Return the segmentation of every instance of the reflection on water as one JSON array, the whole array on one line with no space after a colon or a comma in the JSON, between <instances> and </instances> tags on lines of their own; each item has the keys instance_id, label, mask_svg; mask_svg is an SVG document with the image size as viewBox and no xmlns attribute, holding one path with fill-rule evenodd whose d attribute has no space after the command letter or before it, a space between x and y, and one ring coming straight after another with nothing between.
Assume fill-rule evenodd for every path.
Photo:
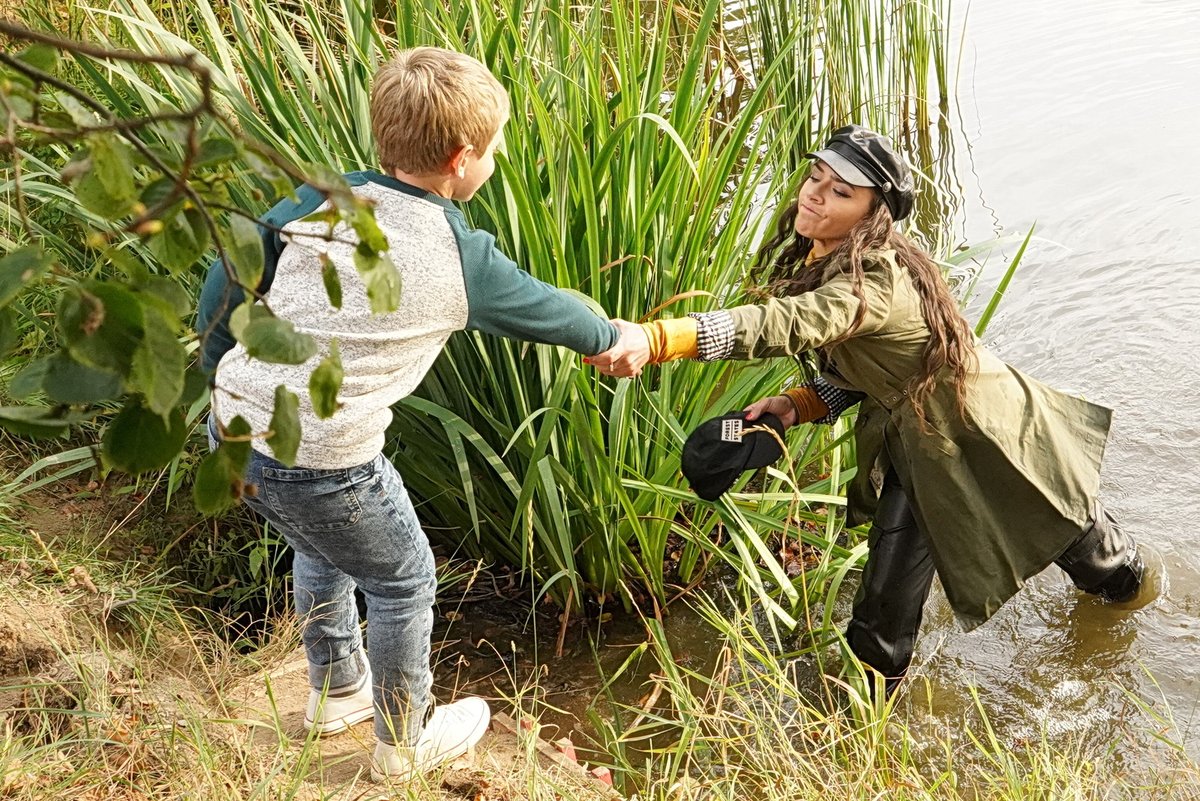
<instances>
[{"instance_id":1,"label":"reflection on water","mask_svg":"<svg viewBox=\"0 0 1200 801\"><path fill-rule=\"evenodd\" d=\"M1011 744L1045 734L1102 746L1119 733L1146 726L1132 698L1151 701L1160 712L1169 707L1179 729L1163 732L1200 756L1195 686L1200 654L1200 555L1194 549L1193 521L1200 519L1197 460L1200 431L1200 380L1195 355L1200 345L1200 282L1195 245L1200 230L1200 164L1184 157L1200 119L1200 4L1187 0L1043 3L1039 0L1015 0L1002 4L971 4L963 49L956 173L969 190L958 223L967 241L1025 230L1036 221L1038 234L985 339L1004 359L1053 385L1085 395L1116 410L1101 493L1135 538L1153 544L1170 579L1160 600L1136 612L1117 610L1080 596L1054 568L1037 577L987 625L968 635L957 631L947 612L932 608L918 647L934 704L930 725L971 712L973 703L963 684L973 682L991 721ZM1003 259L994 259L981 284L999 281Z\"/></svg>"},{"instance_id":2,"label":"reflection on water","mask_svg":"<svg viewBox=\"0 0 1200 801\"><path fill-rule=\"evenodd\" d=\"M921 178L918 184L919 191L913 211L909 231L920 232L919 240L933 253L946 253L958 243L957 227L962 207L962 190L954 167L956 140L946 116L941 116L935 127L917 129L902 145Z\"/></svg>"}]
</instances>

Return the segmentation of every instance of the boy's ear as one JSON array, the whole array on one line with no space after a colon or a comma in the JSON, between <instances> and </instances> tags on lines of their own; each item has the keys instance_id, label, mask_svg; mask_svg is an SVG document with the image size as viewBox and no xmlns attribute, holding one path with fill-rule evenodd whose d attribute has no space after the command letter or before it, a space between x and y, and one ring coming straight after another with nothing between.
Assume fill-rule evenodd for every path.
<instances>
[{"instance_id":1,"label":"boy's ear","mask_svg":"<svg viewBox=\"0 0 1200 801\"><path fill-rule=\"evenodd\" d=\"M468 156L476 151L473 144L466 144L455 149L451 154L448 160L447 165L448 171L452 174L460 178L465 177L465 170Z\"/></svg>"}]
</instances>

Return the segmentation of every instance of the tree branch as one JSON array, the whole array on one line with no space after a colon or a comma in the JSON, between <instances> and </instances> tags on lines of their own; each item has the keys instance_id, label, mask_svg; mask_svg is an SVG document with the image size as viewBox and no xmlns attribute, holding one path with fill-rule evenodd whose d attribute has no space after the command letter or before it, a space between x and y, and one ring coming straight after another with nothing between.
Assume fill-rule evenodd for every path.
<instances>
[{"instance_id":1,"label":"tree branch","mask_svg":"<svg viewBox=\"0 0 1200 801\"><path fill-rule=\"evenodd\" d=\"M207 70L196 64L197 56L195 52L180 56L174 56L155 54L145 54L129 50L119 50L92 45L85 42L68 39L44 32L31 29L10 18L0 17L0 34L16 39L49 45L63 51L86 56L100 60L116 60L144 64L158 64L183 68L190 71Z\"/></svg>"}]
</instances>

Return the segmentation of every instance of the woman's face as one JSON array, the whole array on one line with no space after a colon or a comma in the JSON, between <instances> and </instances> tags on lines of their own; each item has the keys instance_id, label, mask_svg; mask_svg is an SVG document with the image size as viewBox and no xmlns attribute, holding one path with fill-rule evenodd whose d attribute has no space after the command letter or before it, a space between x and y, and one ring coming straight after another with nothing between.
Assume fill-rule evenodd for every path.
<instances>
[{"instance_id":1,"label":"woman's face","mask_svg":"<svg viewBox=\"0 0 1200 801\"><path fill-rule=\"evenodd\" d=\"M818 160L813 163L812 171L799 190L797 213L794 226L796 232L814 242L814 250L818 256L824 255L834 249L844 240L851 229L870 212L875 196L875 190L869 187L858 187L846 183L824 162Z\"/></svg>"}]
</instances>

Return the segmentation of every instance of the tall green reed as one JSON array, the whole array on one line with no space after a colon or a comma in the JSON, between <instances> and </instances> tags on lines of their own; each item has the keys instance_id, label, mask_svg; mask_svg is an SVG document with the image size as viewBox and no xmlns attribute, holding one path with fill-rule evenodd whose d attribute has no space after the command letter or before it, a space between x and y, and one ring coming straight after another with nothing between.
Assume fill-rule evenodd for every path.
<instances>
[{"instance_id":1,"label":"tall green reed","mask_svg":"<svg viewBox=\"0 0 1200 801\"><path fill-rule=\"evenodd\" d=\"M870 3L846 3L800 14L766 46L747 48L726 34L721 2L577 4L562 0L399 1L390 20L377 20L361 2L239 0L217 10L205 4L116 0L87 12L89 35L149 51L198 50L209 62L221 103L243 129L292 160L355 170L373 165L368 120L369 77L395 47L434 43L470 52L487 62L511 93L513 113L496 177L466 209L475 223L496 233L500 246L538 277L593 297L606 313L635 320L660 307L675 315L737 303L750 261L779 199L792 194L797 160L823 127L859 113L867 96L884 109L908 40L875 37L893 18ZM853 474L853 450L844 433L801 427L790 435L797 481L770 471L754 493L736 494L718 505L698 504L678 476L678 452L686 432L707 417L776 391L793 373L783 361L754 365L677 363L656 369L636 382L602 379L565 351L463 334L454 338L417 394L399 406L389 445L432 530L468 553L521 566L540 589L571 608L591 597L633 600L669 595L664 552L678 549L678 579L688 583L712 554L733 564L781 622L792 624L804 587L788 574L774 550L785 529L841 560L852 555L834 542L840 486ZM86 66L90 80L118 109L179 107L196 96L192 81L161 69ZM271 191L247 169L226 182L232 203L260 210Z\"/></svg>"},{"instance_id":2,"label":"tall green reed","mask_svg":"<svg viewBox=\"0 0 1200 801\"><path fill-rule=\"evenodd\" d=\"M600 8L553 2L525 3L521 15L499 4L465 3L452 7L414 0L397 6L396 26L401 44L432 43L465 48L492 64L512 94L514 114L501 167L505 182L485 188L473 217L540 277L587 292L613 315L635 319L693 289L714 293L671 304L670 315L735 303L776 199L791 195L794 166L820 126L851 113L850 83L884 109L892 100L876 96L876 83L895 84L909 39L875 37L876 54L856 66L814 72L800 68L805 53L845 63L872 34L890 26L873 3L842 5L841 13L802 14L767 47L743 46L726 35L718 3L612 5ZM637 592L623 577L637 577L661 598L663 547L673 533L684 538L683 580L715 531L728 537L717 552L728 557L759 590L782 588L782 605L766 602L787 623L800 595L767 543L790 523L787 510L797 489L805 502L792 516L818 525L800 532L844 560L847 554L833 545L837 487L852 474L848 445L804 427L796 436L797 473L834 471L826 480L797 488L778 474L768 476L765 494L714 507L692 503L678 478L678 451L684 434L702 419L776 390L791 375L787 365L668 365L630 386L572 372L575 360L562 353L522 361L520 345L460 337L425 384L426 397L453 413L441 416L452 449L440 448L427 420L402 415L401 441L432 434L429 451L455 454L442 471L409 476L426 497L450 499L436 508L447 525L477 530L483 492L491 495L513 541L532 554L535 540L554 561L533 567L562 582L577 600L580 588L572 574L579 570L592 592ZM480 489L479 474L502 478Z\"/></svg>"}]
</instances>

